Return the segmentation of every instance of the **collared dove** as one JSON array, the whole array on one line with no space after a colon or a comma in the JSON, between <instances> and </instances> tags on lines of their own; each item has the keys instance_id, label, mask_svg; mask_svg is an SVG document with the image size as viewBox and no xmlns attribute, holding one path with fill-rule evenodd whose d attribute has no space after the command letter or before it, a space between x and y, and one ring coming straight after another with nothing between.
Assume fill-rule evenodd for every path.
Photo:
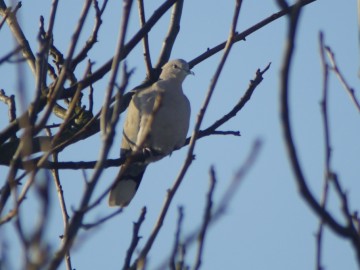
<instances>
[{"instance_id":1,"label":"collared dove","mask_svg":"<svg viewBox=\"0 0 360 270\"><path fill-rule=\"evenodd\" d=\"M184 145L189 126L190 112L190 104L182 89L182 84L186 76L194 73L190 71L188 63L180 59L170 61L163 66L159 80L148 88L142 89L135 93L130 103L124 125L121 149L121 155L127 156L136 151L145 151L150 152L149 157L143 162L135 162L122 166L116 179L114 187L110 190L109 203L110 206L119 206L123 207L128 205L134 196L138 188L148 163L156 161L172 153L172 151L181 147Z\"/></svg>"}]
</instances>

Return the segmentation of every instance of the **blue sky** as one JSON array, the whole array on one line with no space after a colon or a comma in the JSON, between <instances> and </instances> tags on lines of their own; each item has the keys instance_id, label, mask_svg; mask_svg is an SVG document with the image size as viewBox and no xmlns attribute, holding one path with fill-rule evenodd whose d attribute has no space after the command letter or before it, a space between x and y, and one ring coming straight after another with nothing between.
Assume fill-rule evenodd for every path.
<instances>
[{"instance_id":1,"label":"blue sky","mask_svg":"<svg viewBox=\"0 0 360 270\"><path fill-rule=\"evenodd\" d=\"M221 76L203 123L203 129L229 111L244 92L258 67L262 69L271 61L271 67L246 107L221 129L226 130L240 130L242 137L212 136L199 140L195 149L196 159L187 174L173 202L162 231L149 255L149 269L156 268L170 253L176 228L177 206L184 205L185 217L182 232L184 236L200 225L209 179L209 167L214 165L218 179L214 198L217 203L247 156L255 139L261 138L263 145L260 155L241 185L225 214L208 232L203 261L203 269L313 269L315 261L315 234L318 224L317 218L299 195L283 144L279 113L279 75L286 32L286 19L282 18L249 36L246 41L235 44ZM319 31L324 31L326 43L332 47L339 64L349 83L354 87L358 86L359 54L357 19L357 6L355 1L318 0L305 8L301 16L291 80L291 117L301 163L312 191L320 199L322 186L324 157L323 134L319 102L321 98L321 70L318 40ZM135 198L122 214L96 229L81 232L72 252L73 267L77 269L118 269L122 265L132 232L132 222L137 220L142 207L146 204L148 212L140 233L143 237L140 247L144 244L155 223L168 189L172 184L185 158L186 149L182 149L171 156L149 166ZM332 166L339 174L343 187L347 191L352 210L360 209L359 184L359 142L360 124L358 113L335 76L330 77L330 113L333 154ZM185 1L180 32L171 57L190 60L227 38L235 1ZM89 56L98 68L113 55L117 40L121 1L110 1L96 45ZM194 67L195 76L186 78L184 89L191 102L192 112L191 129L221 55L220 53ZM350 243L325 230L323 263L326 269L357 269L356 259ZM81 1L60 1L54 32L55 45L65 53L81 10ZM52 2L43 0L33 1L25 0L19 14L20 22L33 50L37 50L36 36L40 15L44 15L46 24ZM237 29L242 31L278 10L275 1L267 0L260 5L254 1L244 1ZM102 140L98 133L90 139L68 148L58 156L62 161L95 160L98 156ZM61 178L68 206L76 209L84 187L82 171L61 171ZM59 245L58 235L62 234L62 222L54 185L51 209L51 219L47 236L54 251ZM141 46L137 46L126 60L129 67L137 69L130 80L129 90L144 79L145 71ZM167 29L169 13L150 31L150 44L153 62L155 62ZM0 66L0 87L10 94L15 87L14 66ZM95 112L100 108L107 83L107 76L95 85ZM117 168L104 171L95 194L100 194L114 178ZM5 25L0 32L0 50L3 54L11 49L12 43L8 29ZM11 225L1 231L10 246L8 253L15 259L17 250ZM84 220L90 222L111 212L105 201ZM37 207L30 197L24 213L31 229ZM132 11L128 38L139 29L136 4ZM34 84L30 70L26 66L27 99L33 98ZM342 218L337 197L332 192L329 206L336 217ZM121 122L117 128L117 139L110 153L111 158L118 158L121 129ZM147 18L163 1L149 1L145 5ZM91 32L93 13L87 19L86 30L81 37L83 42ZM187 252L187 263L193 263L195 250L193 245ZM0 103L0 113L5 116L8 108ZM0 128L6 125L6 117L0 117ZM6 175L7 167L0 167L0 175ZM19 270L18 262L12 259L13 266ZM83 66L78 72L79 78L83 73Z\"/></svg>"}]
</instances>

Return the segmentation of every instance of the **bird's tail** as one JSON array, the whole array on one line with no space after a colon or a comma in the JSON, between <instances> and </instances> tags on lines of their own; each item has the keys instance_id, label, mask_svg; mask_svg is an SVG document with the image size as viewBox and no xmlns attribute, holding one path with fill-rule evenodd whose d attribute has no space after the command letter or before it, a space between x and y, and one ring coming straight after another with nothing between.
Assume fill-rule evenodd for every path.
<instances>
[{"instance_id":1,"label":"bird's tail","mask_svg":"<svg viewBox=\"0 0 360 270\"><path fill-rule=\"evenodd\" d=\"M128 205L134 196L138 188L146 168L148 164L144 163L132 163L126 167L122 167L117 177L116 182L113 188L111 189L109 197L109 206L117 206L124 207Z\"/></svg>"}]
</instances>

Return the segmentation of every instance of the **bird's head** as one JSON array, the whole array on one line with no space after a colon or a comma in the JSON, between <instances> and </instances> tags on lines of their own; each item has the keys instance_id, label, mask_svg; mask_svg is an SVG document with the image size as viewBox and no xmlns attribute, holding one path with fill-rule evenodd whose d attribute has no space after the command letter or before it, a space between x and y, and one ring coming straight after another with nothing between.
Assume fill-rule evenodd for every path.
<instances>
[{"instance_id":1,"label":"bird's head","mask_svg":"<svg viewBox=\"0 0 360 270\"><path fill-rule=\"evenodd\" d=\"M162 71L159 79L163 79L176 78L182 81L184 80L187 75L195 75L193 74L195 73L190 70L189 65L185 60L180 59L176 59L168 62L162 67Z\"/></svg>"}]
</instances>

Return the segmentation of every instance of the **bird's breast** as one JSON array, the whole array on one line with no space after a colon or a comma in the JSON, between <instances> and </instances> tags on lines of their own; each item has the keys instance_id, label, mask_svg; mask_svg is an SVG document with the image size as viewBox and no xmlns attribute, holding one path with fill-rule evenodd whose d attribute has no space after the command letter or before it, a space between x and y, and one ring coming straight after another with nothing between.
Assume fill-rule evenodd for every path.
<instances>
[{"instance_id":1,"label":"bird's breast","mask_svg":"<svg viewBox=\"0 0 360 270\"><path fill-rule=\"evenodd\" d=\"M190 112L190 105L188 99L183 94L176 97L168 97L164 96L157 111L155 113L153 122L150 133L149 140L150 147L166 155L171 153L174 149L180 147L184 144L188 130L189 126Z\"/></svg>"}]
</instances>

